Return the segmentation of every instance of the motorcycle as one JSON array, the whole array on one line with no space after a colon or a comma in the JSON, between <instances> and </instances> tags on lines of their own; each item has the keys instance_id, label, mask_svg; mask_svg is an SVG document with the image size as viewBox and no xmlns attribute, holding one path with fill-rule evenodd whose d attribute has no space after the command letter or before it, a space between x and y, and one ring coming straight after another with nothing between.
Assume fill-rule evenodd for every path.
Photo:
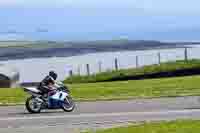
<instances>
[{"instance_id":1,"label":"motorcycle","mask_svg":"<svg viewBox=\"0 0 200 133\"><path fill-rule=\"evenodd\" d=\"M44 109L62 109L66 112L71 112L73 111L75 107L75 103L70 95L70 91L63 83L59 82L57 82L54 86L55 91L52 91L54 92L47 95L49 96L46 96L42 95L41 91L35 87L30 87L24 88L24 91L30 94L32 96L28 98L27 97L26 103L25 105L27 110L31 113L39 113Z\"/></svg>"}]
</instances>

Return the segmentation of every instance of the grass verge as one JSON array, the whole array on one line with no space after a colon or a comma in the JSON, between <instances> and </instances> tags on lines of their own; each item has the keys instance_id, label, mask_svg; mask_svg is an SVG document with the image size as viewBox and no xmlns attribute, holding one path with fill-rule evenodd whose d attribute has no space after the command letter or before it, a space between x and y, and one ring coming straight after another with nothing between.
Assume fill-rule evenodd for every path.
<instances>
[{"instance_id":1,"label":"grass verge","mask_svg":"<svg viewBox=\"0 0 200 133\"><path fill-rule=\"evenodd\" d=\"M157 79L145 80L140 80L113 82L94 83L80 84L73 84L69 86L72 88L72 93L74 97L78 100L118 100L125 99L146 98L150 98L167 97L184 96L188 96L199 95L200 93L200 76L190 76L190 77L168 78Z\"/></svg>"},{"instance_id":2,"label":"grass verge","mask_svg":"<svg viewBox=\"0 0 200 133\"><path fill-rule=\"evenodd\" d=\"M0 89L0 103L1 103L0 105L15 104L21 103L26 101L24 100L26 99L28 95L21 89L19 88L15 89L7 88L3 88L5 89Z\"/></svg>"},{"instance_id":3,"label":"grass verge","mask_svg":"<svg viewBox=\"0 0 200 133\"><path fill-rule=\"evenodd\" d=\"M98 131L96 133L199 133L200 129L200 121L198 120L176 120L178 121L164 122L158 122L146 123L139 125L117 128L110 129L106 130ZM89 133L93 133L95 132L86 132Z\"/></svg>"},{"instance_id":4,"label":"grass verge","mask_svg":"<svg viewBox=\"0 0 200 133\"><path fill-rule=\"evenodd\" d=\"M200 95L200 76L189 76L189 77L167 78L158 79L144 80L139 80L111 82L91 83L77 84L73 84L67 85L71 88L72 94L75 100L79 101L83 101L110 100L123 100L127 99L146 98L172 97L181 96L189 96ZM21 89L0 89L0 103L15 103L24 102L27 96L27 94Z\"/></svg>"}]
</instances>

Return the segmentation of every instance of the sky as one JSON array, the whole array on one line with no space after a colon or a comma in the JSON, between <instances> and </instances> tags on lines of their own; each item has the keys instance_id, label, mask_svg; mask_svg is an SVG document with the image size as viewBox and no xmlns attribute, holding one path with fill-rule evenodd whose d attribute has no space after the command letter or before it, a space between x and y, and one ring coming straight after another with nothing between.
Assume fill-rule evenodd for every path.
<instances>
[{"instance_id":1,"label":"sky","mask_svg":"<svg viewBox=\"0 0 200 133\"><path fill-rule=\"evenodd\" d=\"M200 9L199 7L200 1L196 0L97 0L32 0L0 0L0 40L63 40L67 41L76 40L88 40L111 39L126 38L134 40L157 40L178 41L176 40L185 41L194 41L199 40L198 34L200 34Z\"/></svg>"}]
</instances>

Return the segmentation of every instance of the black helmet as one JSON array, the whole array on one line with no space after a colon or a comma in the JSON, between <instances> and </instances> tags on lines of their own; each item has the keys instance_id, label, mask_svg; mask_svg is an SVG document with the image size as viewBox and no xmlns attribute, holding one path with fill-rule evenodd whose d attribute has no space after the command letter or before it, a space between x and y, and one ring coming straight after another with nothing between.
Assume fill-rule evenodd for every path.
<instances>
[{"instance_id":1,"label":"black helmet","mask_svg":"<svg viewBox=\"0 0 200 133\"><path fill-rule=\"evenodd\" d=\"M55 81L57 79L57 75L54 71L50 71L49 73L49 77L50 75Z\"/></svg>"}]
</instances>

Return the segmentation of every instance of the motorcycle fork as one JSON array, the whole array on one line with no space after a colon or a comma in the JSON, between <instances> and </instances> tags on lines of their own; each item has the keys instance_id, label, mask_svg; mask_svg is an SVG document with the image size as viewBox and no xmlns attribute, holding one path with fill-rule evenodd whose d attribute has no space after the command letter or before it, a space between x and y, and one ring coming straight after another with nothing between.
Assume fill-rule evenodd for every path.
<instances>
[{"instance_id":1,"label":"motorcycle fork","mask_svg":"<svg viewBox=\"0 0 200 133\"><path fill-rule=\"evenodd\" d=\"M67 97L64 99L66 100L69 105L70 103Z\"/></svg>"}]
</instances>

